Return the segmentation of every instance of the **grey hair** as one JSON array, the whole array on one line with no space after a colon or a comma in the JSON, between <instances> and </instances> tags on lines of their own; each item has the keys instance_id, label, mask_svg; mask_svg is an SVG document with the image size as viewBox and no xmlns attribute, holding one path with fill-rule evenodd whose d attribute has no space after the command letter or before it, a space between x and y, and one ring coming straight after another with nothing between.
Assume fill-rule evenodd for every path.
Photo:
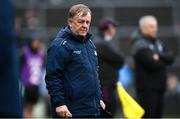
<instances>
[{"instance_id":1,"label":"grey hair","mask_svg":"<svg viewBox=\"0 0 180 119\"><path fill-rule=\"evenodd\" d=\"M88 14L88 11L91 15L92 14L91 11L88 6L87 6L83 4L75 4L77 5L73 5L70 9L68 15L68 19L71 19L78 14L82 12L83 17L84 16Z\"/></svg>"},{"instance_id":2,"label":"grey hair","mask_svg":"<svg viewBox=\"0 0 180 119\"><path fill-rule=\"evenodd\" d=\"M151 20L149 19L157 21L156 17L151 15L145 15L147 16L142 16L139 21L139 28L141 28L146 24L147 20Z\"/></svg>"}]
</instances>

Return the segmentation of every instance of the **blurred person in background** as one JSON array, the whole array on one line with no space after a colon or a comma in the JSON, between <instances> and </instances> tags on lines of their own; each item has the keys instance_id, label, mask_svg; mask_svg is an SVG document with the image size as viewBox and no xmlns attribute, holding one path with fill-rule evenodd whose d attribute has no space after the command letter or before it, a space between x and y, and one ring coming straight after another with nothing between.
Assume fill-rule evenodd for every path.
<instances>
[{"instance_id":1,"label":"blurred person in background","mask_svg":"<svg viewBox=\"0 0 180 119\"><path fill-rule=\"evenodd\" d=\"M166 117L176 118L180 117L180 110L176 110L180 108L180 83L179 79L177 75L173 73L168 73L167 84L167 89L165 95L165 107L164 105L163 115Z\"/></svg>"},{"instance_id":2,"label":"blurred person in background","mask_svg":"<svg viewBox=\"0 0 180 119\"><path fill-rule=\"evenodd\" d=\"M94 38L94 40L97 50L99 65L99 77L101 81L102 90L103 94L103 98L106 105L106 109L111 112L112 112L112 117L116 116L115 115L117 102L116 104L116 84L118 80L118 72L119 68L123 65L123 57L117 52L116 51L113 42L114 39L115 41L116 29L116 25L114 21L107 19L105 19L101 21L98 27L98 32L99 32L98 36Z\"/></svg>"},{"instance_id":3,"label":"blurred person in background","mask_svg":"<svg viewBox=\"0 0 180 119\"><path fill-rule=\"evenodd\" d=\"M21 96L19 84L20 84L18 74L18 61L16 43L15 37L14 22L14 10L12 4L10 0L0 0L0 118L21 118L22 116L22 96Z\"/></svg>"},{"instance_id":4,"label":"blurred person in background","mask_svg":"<svg viewBox=\"0 0 180 119\"><path fill-rule=\"evenodd\" d=\"M48 53L46 73L46 77L45 78L48 91L51 99L52 113L53 117L82 117L86 118L95 117L100 117L100 107L104 109L105 105L102 100L101 94L100 83L98 76L98 65L96 49L92 41L92 35L88 33L91 21L91 10L85 5L81 4L77 4L72 6L69 11L68 16L68 26L63 28L58 34L54 40L53 40L48 49Z\"/></svg>"},{"instance_id":5,"label":"blurred person in background","mask_svg":"<svg viewBox=\"0 0 180 119\"><path fill-rule=\"evenodd\" d=\"M40 26L38 17L37 13L39 12L37 12L33 9L27 9L24 15L25 17L25 26L26 28L23 33L24 34L24 38L30 37L35 34L38 33L40 33L40 28L39 30ZM27 42L26 40L25 42Z\"/></svg>"},{"instance_id":6,"label":"blurred person in background","mask_svg":"<svg viewBox=\"0 0 180 119\"><path fill-rule=\"evenodd\" d=\"M167 66L172 64L173 62L173 58L172 54L162 42L157 38L158 24L157 19L153 16L148 15L142 17L139 22L139 30L133 33L132 48L132 52L135 63L135 84L137 93L137 97L140 104L145 110L144 118L161 118L162 116L163 102L165 89L166 87L166 77L167 79L166 72L166 68Z\"/></svg>"},{"instance_id":7,"label":"blurred person in background","mask_svg":"<svg viewBox=\"0 0 180 119\"><path fill-rule=\"evenodd\" d=\"M38 12L33 9L27 9L24 15L25 17L26 27L27 27L29 31L34 31L38 29L39 24L39 20L37 16L38 16L37 13Z\"/></svg>"},{"instance_id":8,"label":"blurred person in background","mask_svg":"<svg viewBox=\"0 0 180 119\"><path fill-rule=\"evenodd\" d=\"M28 44L23 47L21 57L21 73L22 83L24 87L24 117L27 118L31 118L32 116L33 109L34 105L38 102L39 96L39 88L42 77L42 73L44 62L44 54L41 48L41 43L40 39L36 35L32 35L32 36L28 38Z\"/></svg>"}]
</instances>

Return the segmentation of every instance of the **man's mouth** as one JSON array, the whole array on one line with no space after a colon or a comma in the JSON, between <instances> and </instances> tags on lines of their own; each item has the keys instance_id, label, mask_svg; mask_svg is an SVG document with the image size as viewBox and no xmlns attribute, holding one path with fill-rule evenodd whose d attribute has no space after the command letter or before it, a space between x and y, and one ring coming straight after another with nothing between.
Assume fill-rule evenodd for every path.
<instances>
[{"instance_id":1,"label":"man's mouth","mask_svg":"<svg viewBox=\"0 0 180 119\"><path fill-rule=\"evenodd\" d=\"M81 30L81 32L87 32L87 30Z\"/></svg>"}]
</instances>

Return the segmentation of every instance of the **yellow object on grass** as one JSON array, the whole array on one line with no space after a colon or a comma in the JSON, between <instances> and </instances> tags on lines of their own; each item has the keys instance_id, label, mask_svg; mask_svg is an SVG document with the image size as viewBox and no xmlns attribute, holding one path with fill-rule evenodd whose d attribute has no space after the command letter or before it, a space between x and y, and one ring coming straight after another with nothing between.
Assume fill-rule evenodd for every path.
<instances>
[{"instance_id":1,"label":"yellow object on grass","mask_svg":"<svg viewBox=\"0 0 180 119\"><path fill-rule=\"evenodd\" d=\"M143 116L145 112L143 108L131 97L123 87L121 83L122 82L118 82L117 84L117 88L120 101L122 105L122 109L125 117L129 119L139 119Z\"/></svg>"}]
</instances>

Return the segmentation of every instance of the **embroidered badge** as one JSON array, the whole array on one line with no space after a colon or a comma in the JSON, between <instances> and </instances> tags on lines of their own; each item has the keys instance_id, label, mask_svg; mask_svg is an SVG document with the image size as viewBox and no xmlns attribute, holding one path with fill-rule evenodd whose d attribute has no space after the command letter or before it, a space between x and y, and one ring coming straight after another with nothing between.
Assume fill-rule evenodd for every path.
<instances>
[{"instance_id":1,"label":"embroidered badge","mask_svg":"<svg viewBox=\"0 0 180 119\"><path fill-rule=\"evenodd\" d=\"M73 53L77 54L81 54L81 50L77 50L73 51Z\"/></svg>"}]
</instances>

